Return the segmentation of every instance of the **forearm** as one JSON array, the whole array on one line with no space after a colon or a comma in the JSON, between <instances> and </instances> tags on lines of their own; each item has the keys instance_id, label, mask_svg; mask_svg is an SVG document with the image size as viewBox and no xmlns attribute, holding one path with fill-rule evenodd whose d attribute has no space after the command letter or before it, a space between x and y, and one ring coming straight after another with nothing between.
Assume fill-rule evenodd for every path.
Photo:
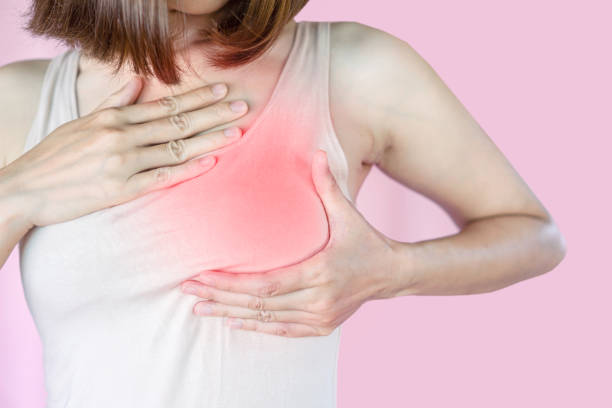
<instances>
[{"instance_id":1,"label":"forearm","mask_svg":"<svg viewBox=\"0 0 612 408\"><path fill-rule=\"evenodd\" d=\"M392 263L392 279L388 279L390 287L387 291L391 297L409 295L460 295L490 292L539 275L552 270L565 256L565 241L554 223L535 217L519 215L505 215L478 220L468 224L458 233L440 238L412 243L394 242L396 258Z\"/></svg>"},{"instance_id":2,"label":"forearm","mask_svg":"<svg viewBox=\"0 0 612 408\"><path fill-rule=\"evenodd\" d=\"M0 179L0 269L4 264L8 257L21 238L26 234L31 227L26 221L22 212L24 206L20 205L20 200L9 192L5 184Z\"/></svg>"}]
</instances>

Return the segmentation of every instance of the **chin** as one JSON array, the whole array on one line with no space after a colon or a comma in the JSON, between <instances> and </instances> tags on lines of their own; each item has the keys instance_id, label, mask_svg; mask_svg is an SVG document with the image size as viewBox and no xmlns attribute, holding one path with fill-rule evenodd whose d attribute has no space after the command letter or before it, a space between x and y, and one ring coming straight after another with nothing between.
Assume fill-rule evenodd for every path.
<instances>
[{"instance_id":1,"label":"chin","mask_svg":"<svg viewBox=\"0 0 612 408\"><path fill-rule=\"evenodd\" d=\"M215 12L227 4L229 0L168 0L168 8L170 13L178 13L196 16L208 14Z\"/></svg>"}]
</instances>

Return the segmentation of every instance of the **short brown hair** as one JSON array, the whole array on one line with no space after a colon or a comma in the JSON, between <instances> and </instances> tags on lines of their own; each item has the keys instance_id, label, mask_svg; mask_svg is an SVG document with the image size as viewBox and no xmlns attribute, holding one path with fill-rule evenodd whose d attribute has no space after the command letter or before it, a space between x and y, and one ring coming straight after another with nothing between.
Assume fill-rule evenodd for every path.
<instances>
[{"instance_id":1,"label":"short brown hair","mask_svg":"<svg viewBox=\"0 0 612 408\"><path fill-rule=\"evenodd\" d=\"M85 54L102 61L114 63L118 71L126 61L131 62L132 69L139 75L153 75L166 84L179 83L179 73L175 65L175 53L173 42L176 38L168 27L168 10L166 0L34 0L25 15L29 19L23 28L35 35L54 38L71 47L80 47ZM214 45L215 53L207 56L210 63L220 68L226 68L240 65L255 59L268 49L287 23L304 7L308 0L230 0L212 16L213 22L211 29L202 29L201 34Z\"/></svg>"}]
</instances>

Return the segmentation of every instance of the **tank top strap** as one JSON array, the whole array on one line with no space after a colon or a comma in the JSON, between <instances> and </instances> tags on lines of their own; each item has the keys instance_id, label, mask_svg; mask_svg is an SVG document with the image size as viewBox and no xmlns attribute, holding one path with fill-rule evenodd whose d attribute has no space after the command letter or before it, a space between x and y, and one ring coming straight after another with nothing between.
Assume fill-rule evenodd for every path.
<instances>
[{"instance_id":1,"label":"tank top strap","mask_svg":"<svg viewBox=\"0 0 612 408\"><path fill-rule=\"evenodd\" d=\"M284 67L272 97L266 110L266 120L280 120L287 116L291 116L291 121L301 123L310 128L319 148L326 151L330 168L345 196L352 202L347 186L348 176L348 163L335 131L331 117L329 92L330 78L330 43L331 21L300 21L293 47Z\"/></svg>"},{"instance_id":2,"label":"tank top strap","mask_svg":"<svg viewBox=\"0 0 612 408\"><path fill-rule=\"evenodd\" d=\"M287 110L286 104L293 101L290 105L294 114L304 113L300 116L308 117L309 121L321 116L312 111L313 108L321 113L325 112L325 99L327 94L328 46L327 41L329 26L329 22L307 21L300 21L295 35L294 44L276 85L276 90L268 103L278 110Z\"/></svg>"},{"instance_id":3,"label":"tank top strap","mask_svg":"<svg viewBox=\"0 0 612 408\"><path fill-rule=\"evenodd\" d=\"M73 109L74 105L70 103L76 96L74 92L74 83L78 61L78 50L73 48L55 56L50 61L47 67L42 84L37 110L31 126L26 138L26 141L23 153L27 152L51 132L64 123L74 119L77 115Z\"/></svg>"},{"instance_id":4,"label":"tank top strap","mask_svg":"<svg viewBox=\"0 0 612 408\"><path fill-rule=\"evenodd\" d=\"M318 84L319 92L319 116L321 123L322 129L320 133L321 139L319 142L327 153L329 158L330 170L334 175L342 192L349 201L353 202L348 187L348 182L349 170L347 158L338 138L332 120L330 106L330 95L331 49L331 22L328 21L316 22L318 32L317 37L317 44L319 68L322 72L316 77L320 79Z\"/></svg>"}]
</instances>

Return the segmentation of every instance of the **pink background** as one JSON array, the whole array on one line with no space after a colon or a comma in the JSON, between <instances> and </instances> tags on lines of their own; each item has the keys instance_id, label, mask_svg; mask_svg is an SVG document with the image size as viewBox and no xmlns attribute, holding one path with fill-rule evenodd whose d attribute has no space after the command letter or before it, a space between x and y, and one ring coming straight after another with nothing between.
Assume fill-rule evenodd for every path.
<instances>
[{"instance_id":1,"label":"pink background","mask_svg":"<svg viewBox=\"0 0 612 408\"><path fill-rule=\"evenodd\" d=\"M611 381L610 286L609 237L611 200L609 191L612 95L610 40L612 33L606 24L612 10L608 1L561 2L552 0L500 2L482 0L409 2L352 0L312 1L296 19L358 21L384 30L410 43L436 70L508 158L558 222L568 242L568 255L555 271L490 294L449 297L406 297L366 303L343 326L339 364L338 407L500 407L612 407L612 397L604 388ZM24 300L19 278L18 255L16 249L0 272L0 407L42 407L44 403L40 342ZM374 168L359 195L356 205L373 225L391 238L411 242L454 233L456 228L436 204L398 184ZM3 0L0 4L0 64L27 58L51 57L61 51L50 42L31 38L19 29L25 0Z\"/></svg>"}]
</instances>

